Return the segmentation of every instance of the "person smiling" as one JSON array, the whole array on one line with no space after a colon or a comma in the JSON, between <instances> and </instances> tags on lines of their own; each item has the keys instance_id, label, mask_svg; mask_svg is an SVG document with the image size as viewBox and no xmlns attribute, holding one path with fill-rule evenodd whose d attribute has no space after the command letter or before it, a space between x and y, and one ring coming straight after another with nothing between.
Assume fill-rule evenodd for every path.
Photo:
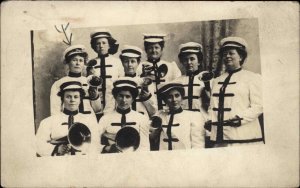
<instances>
[{"instance_id":1,"label":"person smiling","mask_svg":"<svg viewBox=\"0 0 300 188\"><path fill-rule=\"evenodd\" d=\"M252 144L263 143L262 133L258 118L263 113L261 83L261 75L243 69L242 65L246 62L248 46L247 43L243 38L237 37L228 37L220 40L220 48L219 55L226 68L227 71L213 81L209 117L211 121L207 123L211 125L211 135L210 139L215 143L215 147L233 146L243 144Z\"/></svg>"},{"instance_id":2,"label":"person smiling","mask_svg":"<svg viewBox=\"0 0 300 188\"><path fill-rule=\"evenodd\" d=\"M137 151L150 151L149 136L149 122L148 117L142 114L135 111L131 110L132 103L138 95L138 91L137 84L133 78L127 77L123 77L116 80L113 85L114 86L112 92L116 102L116 106L117 106L115 110L105 114L100 120L99 124L99 134L102 139L101 143L103 148L102 151L104 153L108 153L112 151L112 149L116 147L115 138L117 133L121 128L126 127L130 127L134 128L139 132L140 136L140 145Z\"/></svg>"},{"instance_id":3,"label":"person smiling","mask_svg":"<svg viewBox=\"0 0 300 188\"><path fill-rule=\"evenodd\" d=\"M164 109L159 111L155 116L161 118L162 122L162 129L156 129L151 133L158 136L157 140L158 150L176 150L180 149L205 148L205 132L204 125L205 121L204 118L200 112L195 112L182 109L182 102L185 92L182 84L172 81L171 83L165 84L160 87L158 91L160 96L164 101L167 105L169 109Z\"/></svg>"},{"instance_id":4,"label":"person smiling","mask_svg":"<svg viewBox=\"0 0 300 188\"><path fill-rule=\"evenodd\" d=\"M79 106L84 95L81 82L73 81L63 83L60 87L60 90L57 94L61 100L63 107L63 111L57 114L51 116L41 121L40 125L37 131L36 138L37 154L40 156L55 156L68 155L87 154L93 152L97 152L97 143L99 143L99 140L97 136L97 126L96 117L91 114L85 114L79 113ZM81 123L87 126L91 133L91 146L88 151L79 152L73 149L68 141L68 134L70 127L76 123Z\"/></svg>"}]
</instances>

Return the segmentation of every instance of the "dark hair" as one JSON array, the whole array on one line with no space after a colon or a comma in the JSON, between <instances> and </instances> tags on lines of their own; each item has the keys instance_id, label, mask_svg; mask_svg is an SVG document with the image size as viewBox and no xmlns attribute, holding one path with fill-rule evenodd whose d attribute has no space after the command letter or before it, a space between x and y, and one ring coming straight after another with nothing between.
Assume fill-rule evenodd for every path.
<instances>
[{"instance_id":1,"label":"dark hair","mask_svg":"<svg viewBox=\"0 0 300 188\"><path fill-rule=\"evenodd\" d=\"M123 87L115 87L112 89L112 93L115 99L116 99L117 96L119 92L124 91L129 91L131 94L133 99L135 100L137 98L138 94L138 90L137 88L127 87L129 86L125 86Z\"/></svg>"},{"instance_id":2,"label":"dark hair","mask_svg":"<svg viewBox=\"0 0 300 188\"><path fill-rule=\"evenodd\" d=\"M146 51L147 49L150 45L152 45L158 43L162 49L162 51L165 45L165 41L156 42L154 43L145 41L144 43L144 47Z\"/></svg>"},{"instance_id":3,"label":"dark hair","mask_svg":"<svg viewBox=\"0 0 300 188\"><path fill-rule=\"evenodd\" d=\"M246 58L247 58L247 51L244 49L236 47L229 46L227 47L221 48L219 52L219 56L221 60L223 57L223 52L226 50L235 49L239 55L242 59L240 63L240 65L244 65L242 64L244 63Z\"/></svg>"},{"instance_id":4,"label":"dark hair","mask_svg":"<svg viewBox=\"0 0 300 188\"><path fill-rule=\"evenodd\" d=\"M199 70L202 70L203 64L202 66L203 62L203 53L201 52L186 52L182 53L179 53L178 56L180 63L183 63L183 58L188 55L192 54L196 54L196 57L197 55L199 65L198 66Z\"/></svg>"},{"instance_id":5,"label":"dark hair","mask_svg":"<svg viewBox=\"0 0 300 188\"><path fill-rule=\"evenodd\" d=\"M98 38L92 38L90 42L92 50L93 49L96 53L96 47L95 47L97 39L102 38L107 38L109 45L108 53L113 55L113 54L117 53L119 46L120 45L116 43L117 41L111 37L100 37Z\"/></svg>"},{"instance_id":6,"label":"dark hair","mask_svg":"<svg viewBox=\"0 0 300 188\"><path fill-rule=\"evenodd\" d=\"M122 53L119 57L122 63L123 63L124 58L136 58L138 63L142 62L141 61L141 57L132 57L122 56Z\"/></svg>"},{"instance_id":7,"label":"dark hair","mask_svg":"<svg viewBox=\"0 0 300 188\"><path fill-rule=\"evenodd\" d=\"M166 101L168 97L168 93L173 90L176 90L181 94L182 98L185 96L185 92L183 87L174 87L172 88L166 92L162 93L159 94L160 98L165 101Z\"/></svg>"},{"instance_id":8,"label":"dark hair","mask_svg":"<svg viewBox=\"0 0 300 188\"><path fill-rule=\"evenodd\" d=\"M84 58L84 64L86 64L88 60L88 54L86 53L82 53L78 54L73 54L69 56L68 55L65 59L65 63L68 64L70 62L73 57L77 55Z\"/></svg>"}]
</instances>

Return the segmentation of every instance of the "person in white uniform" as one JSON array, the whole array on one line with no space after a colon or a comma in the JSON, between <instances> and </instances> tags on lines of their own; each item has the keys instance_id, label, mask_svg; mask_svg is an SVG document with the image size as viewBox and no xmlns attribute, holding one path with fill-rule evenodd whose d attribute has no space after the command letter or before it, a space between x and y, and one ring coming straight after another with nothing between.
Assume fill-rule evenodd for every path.
<instances>
[{"instance_id":1,"label":"person in white uniform","mask_svg":"<svg viewBox=\"0 0 300 188\"><path fill-rule=\"evenodd\" d=\"M128 77L120 78L114 82L114 87L112 91L114 97L117 105L116 109L110 113L106 113L100 120L99 125L100 123L99 133L103 149L102 152L105 153L110 153L114 151L116 147L119 148L116 144L115 141L118 131L125 127L131 127L135 129L139 133L140 137L140 142L139 146L135 151L150 151L149 136L149 119L147 116L135 111L131 109L132 102L138 95L138 91L137 84L134 79ZM125 150L128 148L123 148L118 150L121 151Z\"/></svg>"},{"instance_id":2,"label":"person in white uniform","mask_svg":"<svg viewBox=\"0 0 300 188\"><path fill-rule=\"evenodd\" d=\"M165 45L165 39L164 41L165 34L144 34L144 46L147 56L147 61L143 62L141 62L137 70L137 74L142 76L143 77L151 75L152 77L152 81L154 82L155 86L155 95L156 93L158 88L161 84L169 82L180 76L181 76L181 72L176 63L174 62L168 62L164 60L161 59ZM157 105L159 110L164 108L165 105L160 98L156 95L157 101Z\"/></svg>"},{"instance_id":3,"label":"person in white uniform","mask_svg":"<svg viewBox=\"0 0 300 188\"><path fill-rule=\"evenodd\" d=\"M97 124L96 117L91 114L83 114L79 112L79 107L81 100L85 93L84 93L81 82L71 81L62 84L60 90L57 94L61 100L64 108L62 112L51 116L41 121L41 122L36 134L36 138L37 154L40 156L51 156L74 155L89 154L92 152L97 153L97 146L99 146L99 137L97 137ZM80 123L84 125L89 129L90 133L91 145L85 150L79 152L79 151L71 146L69 142L68 137L69 129L76 123ZM80 142L80 140L75 140L76 142Z\"/></svg>"},{"instance_id":4,"label":"person in white uniform","mask_svg":"<svg viewBox=\"0 0 300 188\"><path fill-rule=\"evenodd\" d=\"M151 79L146 77L142 78L136 74L136 72L137 68L140 63L142 54L142 50L139 48L135 46L128 45L124 45L124 46L121 52L120 57L121 60L124 68L126 78L127 77L134 78L137 83L138 83L139 95L133 102L132 105L132 110L134 110L141 113L147 115L150 119L157 111L157 100L154 93L155 87Z\"/></svg>"},{"instance_id":5,"label":"person in white uniform","mask_svg":"<svg viewBox=\"0 0 300 188\"><path fill-rule=\"evenodd\" d=\"M96 98L90 98L88 90L89 90L89 86L87 78L81 74L88 57L85 47L82 45L72 45L65 50L63 55L65 64L69 67L69 71L68 75L54 82L51 88L50 95L50 111L51 115L60 114L64 108L62 102L60 98L57 94L60 90L61 85L66 82L78 81L81 83L85 93L82 99L81 103L79 107L79 112L89 114L91 113L96 114L100 113L102 107L97 100L100 101L98 92L95 93Z\"/></svg>"},{"instance_id":6,"label":"person in white uniform","mask_svg":"<svg viewBox=\"0 0 300 188\"><path fill-rule=\"evenodd\" d=\"M242 67L247 57L247 44L245 40L239 37L226 37L219 42L221 46L219 54L226 68L226 72L220 76L213 80L212 93L210 104L209 117L211 121L206 124L211 126L211 140L215 143L215 147L233 146L243 144L253 144L262 143L262 130L260 126L258 118L263 112L261 82L261 75L244 69Z\"/></svg>"},{"instance_id":7,"label":"person in white uniform","mask_svg":"<svg viewBox=\"0 0 300 188\"><path fill-rule=\"evenodd\" d=\"M172 82L163 85L158 89L159 94L169 108L161 110L155 115L161 119L161 128L158 128L152 132L150 138L154 138L152 143L156 143L156 146L152 146L153 150L177 150L184 149L205 148L205 130L204 128L205 120L200 112L194 111L183 110L181 105L185 93L184 90L183 85L177 82Z\"/></svg>"},{"instance_id":8,"label":"person in white uniform","mask_svg":"<svg viewBox=\"0 0 300 188\"><path fill-rule=\"evenodd\" d=\"M180 61L183 65L185 69L186 74L176 79L176 82L180 82L184 87L185 91L185 95L183 99L182 108L186 110L194 111L198 111L202 113L206 118L207 114L208 106L204 104L209 104L210 88L210 84L209 80L205 82L201 79L204 72L202 69L203 52L203 48L201 44L194 42L189 42L179 45L180 51L178 56Z\"/></svg>"},{"instance_id":9,"label":"person in white uniform","mask_svg":"<svg viewBox=\"0 0 300 188\"><path fill-rule=\"evenodd\" d=\"M118 50L119 45L115 39L114 39L109 31L105 29L99 29L94 32L92 32L90 36L91 40L90 43L93 50L97 53L97 57L89 61L87 67L87 75L92 75L101 77L102 81L103 81L101 86L100 93L102 110L101 114L102 113L114 110L115 106L114 100L112 95L110 91L111 91L113 86L113 82L118 78L124 76L124 70L120 59L113 56Z\"/></svg>"}]
</instances>

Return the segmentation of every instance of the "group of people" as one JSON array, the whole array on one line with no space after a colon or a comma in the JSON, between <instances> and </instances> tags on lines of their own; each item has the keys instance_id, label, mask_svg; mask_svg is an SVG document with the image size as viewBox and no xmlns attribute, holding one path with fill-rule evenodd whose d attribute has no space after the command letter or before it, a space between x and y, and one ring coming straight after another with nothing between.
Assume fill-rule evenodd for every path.
<instances>
[{"instance_id":1,"label":"group of people","mask_svg":"<svg viewBox=\"0 0 300 188\"><path fill-rule=\"evenodd\" d=\"M261 75L243 69L242 66L247 57L247 44L245 40L239 37L228 37L221 40L220 45L219 55L226 68L224 73L217 77L211 72L202 68L203 56L203 46L196 42L187 42L179 46L178 59L185 69L185 75L183 75L175 62L169 62L162 59L162 55L165 47L165 34L144 34L144 47L147 58L146 62L142 60L143 51L137 46L126 45L121 49L119 58L114 56L118 51L119 46L108 30L99 30L90 34L91 48L97 53L97 57L88 61L88 55L83 45L73 45L66 49L64 53L65 64L69 67L69 74L54 83L51 89L50 102L51 116L42 120L36 134L37 142L37 155L42 156L53 156L98 153L113 153L139 151L171 150L229 146L241 144L257 144L262 143L262 133L258 118L262 113ZM86 69L86 75L82 74Z\"/></svg>"}]
</instances>

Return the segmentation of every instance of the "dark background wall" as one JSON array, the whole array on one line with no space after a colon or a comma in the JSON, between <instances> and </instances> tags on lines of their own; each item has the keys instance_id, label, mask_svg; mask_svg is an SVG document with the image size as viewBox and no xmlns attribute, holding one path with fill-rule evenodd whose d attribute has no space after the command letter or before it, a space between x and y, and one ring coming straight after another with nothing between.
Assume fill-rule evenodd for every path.
<instances>
[{"instance_id":1,"label":"dark background wall","mask_svg":"<svg viewBox=\"0 0 300 188\"><path fill-rule=\"evenodd\" d=\"M213 70L217 70L220 65L217 54L219 47L219 41L223 38L229 36L239 36L245 39L248 43L248 58L243 68L257 73L261 73L260 56L258 28L258 20L254 18L252 19L239 19L211 21L191 22L140 25L118 26L112 26L104 27L110 30L113 37L118 40L120 45L119 52L125 44L135 45L143 49L143 33L164 33L168 34L164 51L163 58L168 61L175 61L184 74L183 68L178 61L178 46L183 43L192 41L197 42L202 44L204 48L204 66L207 70L210 66ZM66 75L68 70L63 63L62 55L64 51L68 46L62 42L64 36L61 32L59 34L53 26L53 30L41 31L33 31L33 70L34 92L35 128L37 129L41 120L50 115L50 88L55 81ZM100 27L90 28L72 28L72 22L68 29L72 34L72 44L82 44L86 46L90 58L97 56L90 46L90 33ZM114 55L118 57L119 53ZM145 53L143 57L145 60Z\"/></svg>"}]
</instances>

